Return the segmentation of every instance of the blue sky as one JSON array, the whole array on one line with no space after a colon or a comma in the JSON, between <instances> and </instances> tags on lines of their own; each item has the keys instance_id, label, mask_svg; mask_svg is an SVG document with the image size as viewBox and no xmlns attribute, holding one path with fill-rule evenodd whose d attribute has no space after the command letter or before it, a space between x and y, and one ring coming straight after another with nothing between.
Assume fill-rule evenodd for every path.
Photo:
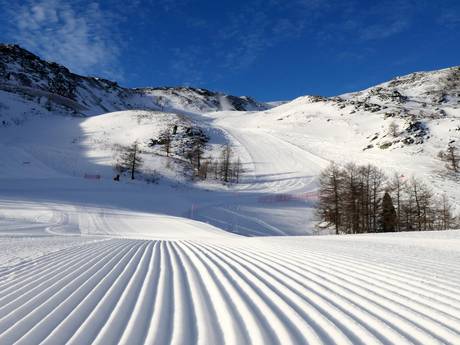
<instances>
[{"instance_id":1,"label":"blue sky","mask_svg":"<svg viewBox=\"0 0 460 345\"><path fill-rule=\"evenodd\" d=\"M364 88L399 75L421 70L431 70L460 64L460 4L459 0L419 1L404 0L383 1L333 0L235 0L231 1L153 0L113 1L57 0L0 1L0 42L17 43L46 59L61 63L78 73L102 76L131 87L188 85L208 88L238 95L249 95L261 100L284 100L307 94L334 95Z\"/></svg>"}]
</instances>

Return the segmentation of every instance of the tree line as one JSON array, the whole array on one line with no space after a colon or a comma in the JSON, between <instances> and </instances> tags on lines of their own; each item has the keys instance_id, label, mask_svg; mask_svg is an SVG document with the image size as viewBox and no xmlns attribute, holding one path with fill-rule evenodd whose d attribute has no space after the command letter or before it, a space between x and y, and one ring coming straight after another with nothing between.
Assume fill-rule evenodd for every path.
<instances>
[{"instance_id":1,"label":"tree line","mask_svg":"<svg viewBox=\"0 0 460 345\"><path fill-rule=\"evenodd\" d=\"M178 125L174 125L173 130L166 129L161 132L158 139L152 140L149 146L159 145L167 157L175 156L182 159L188 163L187 168L191 171L194 178L198 178L203 180L210 179L218 180L227 183L239 183L241 175L243 172L242 164L239 157L235 156L234 152L229 144L222 146L220 154L216 157L206 156L209 138L200 128L189 127L178 138L183 141L179 148L173 149L174 142L178 141L177 136Z\"/></svg>"},{"instance_id":2,"label":"tree line","mask_svg":"<svg viewBox=\"0 0 460 345\"><path fill-rule=\"evenodd\" d=\"M202 179L210 179L219 180L226 183L239 183L243 172L243 166L239 157L235 156L233 151L228 144L222 147L219 158L209 157L205 158L197 171L197 176Z\"/></svg>"},{"instance_id":3,"label":"tree line","mask_svg":"<svg viewBox=\"0 0 460 345\"><path fill-rule=\"evenodd\" d=\"M178 154L186 164L188 168L187 170L191 171L194 178L198 178L203 180L210 179L218 180L227 183L239 183L243 172L243 167L240 158L235 156L231 146L228 144L222 147L220 154L217 158L205 156L206 142L203 137L198 135L190 137L186 144ZM131 146L121 147L114 168L117 174L114 180L119 181L121 174L128 173L133 181L141 171L144 162L141 156L142 153L139 147L137 140ZM172 145L173 137L164 131L154 145L161 145L167 158L172 156Z\"/></svg>"},{"instance_id":4,"label":"tree line","mask_svg":"<svg viewBox=\"0 0 460 345\"><path fill-rule=\"evenodd\" d=\"M372 165L357 165L351 162L342 167L333 163L321 173L319 180L320 184L317 211L321 220L334 227L336 234L345 233L361 233L434 230L444 230L452 228L455 224L452 205L446 195L436 196L424 182L414 176L408 179L399 174L395 174L391 177L386 176L382 170Z\"/></svg>"}]
</instances>

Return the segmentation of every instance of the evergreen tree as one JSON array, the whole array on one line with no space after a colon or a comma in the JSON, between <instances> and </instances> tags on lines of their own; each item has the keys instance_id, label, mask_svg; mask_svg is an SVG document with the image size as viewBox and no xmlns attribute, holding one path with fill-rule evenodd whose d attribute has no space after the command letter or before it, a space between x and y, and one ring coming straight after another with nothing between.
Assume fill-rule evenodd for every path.
<instances>
[{"instance_id":1,"label":"evergreen tree","mask_svg":"<svg viewBox=\"0 0 460 345\"><path fill-rule=\"evenodd\" d=\"M389 193L385 192L382 203L381 220L381 232L393 232L396 230L397 222L397 214L391 197Z\"/></svg>"},{"instance_id":2,"label":"evergreen tree","mask_svg":"<svg viewBox=\"0 0 460 345\"><path fill-rule=\"evenodd\" d=\"M335 226L336 233L357 233L411 231L444 230L455 227L455 216L452 212L453 208L446 195L439 197L434 194L427 184L415 177L407 181L402 180L400 174L395 174L390 182L381 170L371 165L361 166L352 163L339 168L334 163L321 173L319 180L319 199L317 205L317 211L321 220ZM392 195L396 203L393 204Z\"/></svg>"}]
</instances>

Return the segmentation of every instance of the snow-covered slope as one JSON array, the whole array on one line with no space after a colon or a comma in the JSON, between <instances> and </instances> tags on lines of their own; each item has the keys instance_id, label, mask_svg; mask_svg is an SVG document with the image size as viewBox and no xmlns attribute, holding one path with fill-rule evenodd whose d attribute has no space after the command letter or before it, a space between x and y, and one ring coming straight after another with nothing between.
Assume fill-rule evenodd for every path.
<instances>
[{"instance_id":1,"label":"snow-covered slope","mask_svg":"<svg viewBox=\"0 0 460 345\"><path fill-rule=\"evenodd\" d=\"M187 183L181 167L181 161L168 159L147 146L150 139L156 138L163 129L179 124L179 132L190 126L200 127L211 139L207 155L218 156L217 145L231 142L235 147L235 153L241 157L246 171L235 195L215 185L203 184L193 191L197 197L188 201L194 217L233 232L248 235L303 235L312 233L314 218L313 210L318 173L332 161L344 162L372 163L386 170L390 175L396 171L408 178L413 175L423 178L439 193L447 192L454 204L460 206L460 195L456 176L448 173L436 154L460 138L457 75L458 67L435 72L419 73L401 78L361 92L332 98L306 96L269 110L258 112L229 111L211 112L201 102L204 96L197 99L185 89L148 90L154 97L167 95L174 105L184 100L181 95L185 93L193 100L180 107L189 111L172 112L139 110L109 113L87 118L67 117L45 114L16 126L6 126L2 128L3 155L8 158L1 163L0 176L32 178L51 177L70 177L82 178L85 174L101 176L103 180L111 181L118 146L138 141L144 153L146 175L159 173L172 184ZM33 108L18 95L8 93L8 99L14 102L14 113L33 113ZM438 100L417 108L419 100L424 99L433 94ZM396 137L389 133L388 126L394 122L399 124L399 132ZM167 214L179 215L187 213L187 208L172 209ZM212 200L200 191L204 188L214 190ZM445 115L440 116L424 115L436 111ZM170 109L166 100L162 109ZM438 94L444 94L443 99L439 100ZM154 206L148 211L158 211ZM394 95L387 98L383 94Z\"/></svg>"},{"instance_id":2,"label":"snow-covered slope","mask_svg":"<svg viewBox=\"0 0 460 345\"><path fill-rule=\"evenodd\" d=\"M438 153L453 145L460 149L460 66L438 71L414 73L408 76L397 78L391 81L363 91L330 98L311 96L302 97L267 111L250 114L236 114L240 123L244 121L244 128L271 134L326 160L344 163L353 161L362 164L371 163L385 170L390 174L399 172L408 178L414 175L426 180L438 193L447 192L456 205L460 205L459 175L450 173L446 168L446 163L438 157Z\"/></svg>"},{"instance_id":3,"label":"snow-covered slope","mask_svg":"<svg viewBox=\"0 0 460 345\"><path fill-rule=\"evenodd\" d=\"M262 132L240 128L239 112L224 112L202 115L187 116L156 111L137 110L109 113L88 118L53 116L30 119L21 125L3 128L0 143L3 159L0 163L0 188L4 197L24 193L34 200L46 200L54 202L115 204L119 207L178 216L184 216L210 223L231 232L246 235L306 235L312 232L312 200L289 200L279 203L269 201L272 196L282 193L299 194L316 191L316 175L327 165L326 161L275 137ZM205 156L220 157L220 145L230 142L239 146L234 148L235 154L240 156L246 172L237 186L226 186L212 181L191 183L187 172L188 165L180 155L182 140L187 138L184 134L188 128L199 129L209 137ZM113 169L122 148L136 141L139 145L144 163L136 181L132 182L124 176L119 184L111 180L116 173ZM175 125L179 126L171 150L171 157L167 158L161 148L152 148L147 144L165 129L171 130ZM74 186L72 195L60 195L59 189L64 185ZM161 175L160 183L151 185L145 182ZM86 175L99 177L97 181L85 180Z\"/></svg>"},{"instance_id":4,"label":"snow-covered slope","mask_svg":"<svg viewBox=\"0 0 460 345\"><path fill-rule=\"evenodd\" d=\"M435 153L459 138L459 115L456 68L406 77L360 92L333 98L304 97L265 111L233 111L258 108L252 101L190 88L124 89L111 82L73 75L60 66L46 63L10 45L7 56L21 55L1 65L0 102L0 180L0 344L434 344L460 344L460 231L312 237L313 227L318 174L330 161L372 163L390 171L420 176L458 202L460 194L455 176L447 174ZM177 124L177 138L172 150L178 150L186 128L198 128L210 138L208 154L216 154L217 146L231 142L235 153L241 158L245 172L239 185L229 186L208 182L190 182L180 169L180 157L165 158L160 150L148 146L149 141ZM112 181L118 148L138 141L144 161L143 179ZM400 125L399 134L391 137L387 128L393 120ZM164 177L157 184L147 183L153 169Z\"/></svg>"},{"instance_id":5,"label":"snow-covered slope","mask_svg":"<svg viewBox=\"0 0 460 345\"><path fill-rule=\"evenodd\" d=\"M414 108L421 104L431 110L431 107L442 107L448 105L454 106L460 104L460 66L429 72L418 72L403 76L362 91L340 96L340 98L357 101L370 102L384 106L394 106L394 104L406 104L408 108L411 104Z\"/></svg>"},{"instance_id":6,"label":"snow-covered slope","mask_svg":"<svg viewBox=\"0 0 460 345\"><path fill-rule=\"evenodd\" d=\"M395 234L346 237L251 239L228 236L202 224L160 223L151 215L104 213L86 209L72 214L88 220L85 237L67 236L65 244L59 241L62 237L50 236L50 229L25 222L13 229L9 223L0 222L0 233L21 233L23 237L1 237L0 252L21 255L26 260L0 264L0 343L8 344L258 344L458 344L460 340L460 268L460 232ZM180 241L161 240L157 237L174 238L177 232L181 232ZM57 217L57 229L71 223ZM124 235L145 237L139 240L118 238ZM137 229L149 229L150 239L141 234ZM117 230L112 234L104 233L107 228ZM28 257L21 249L28 246Z\"/></svg>"},{"instance_id":7,"label":"snow-covered slope","mask_svg":"<svg viewBox=\"0 0 460 345\"><path fill-rule=\"evenodd\" d=\"M108 80L92 77L86 77L74 74L65 67L55 63L45 61L16 45L8 45L0 44L0 104L1 116L0 121L4 121L4 125L20 121L29 114L25 112L19 112L17 104L26 104L26 107L38 113L54 112L76 116L82 116L100 114L112 111L131 109L143 109L190 112L206 112L220 110L263 110L271 106L256 101L249 97L238 97L203 89L187 87L163 88L140 88L132 89L121 87L116 83ZM16 99L15 95L19 96L20 102Z\"/></svg>"}]
</instances>

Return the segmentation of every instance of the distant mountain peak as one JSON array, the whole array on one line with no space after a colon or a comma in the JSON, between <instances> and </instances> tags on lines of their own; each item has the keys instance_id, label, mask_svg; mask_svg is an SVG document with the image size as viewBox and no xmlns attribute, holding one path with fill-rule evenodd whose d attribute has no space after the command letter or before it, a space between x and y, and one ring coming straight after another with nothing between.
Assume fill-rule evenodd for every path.
<instances>
[{"instance_id":1,"label":"distant mountain peak","mask_svg":"<svg viewBox=\"0 0 460 345\"><path fill-rule=\"evenodd\" d=\"M103 78L83 76L73 73L67 68L54 62L49 62L42 59L18 45L10 44L0 44L0 91L14 94L30 102L35 103L34 108L41 107L47 110L54 109L60 112L83 116L94 115L113 111L129 109L144 109L161 110L173 112L206 112L222 110L251 111L269 109L270 105L256 101L248 96L238 97L195 87L165 87L125 88L112 81Z\"/></svg>"}]
</instances>

